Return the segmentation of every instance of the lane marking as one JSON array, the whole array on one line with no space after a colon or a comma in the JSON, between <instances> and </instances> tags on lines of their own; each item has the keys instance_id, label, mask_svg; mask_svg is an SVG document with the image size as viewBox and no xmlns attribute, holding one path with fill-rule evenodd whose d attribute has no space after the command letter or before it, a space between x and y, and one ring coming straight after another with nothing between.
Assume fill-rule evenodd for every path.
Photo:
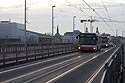
<instances>
[{"instance_id":1,"label":"lane marking","mask_svg":"<svg viewBox=\"0 0 125 83\"><path fill-rule=\"evenodd\" d=\"M31 79L22 83L29 83L37 79L44 76L45 75L49 74L50 73L57 71L57 70L61 69L69 65L81 60L80 61L83 59L78 60L67 65L63 66L61 68L58 68L58 69L54 70L39 76L38 76ZM84 59L89 57L94 54L90 54L89 56L83 58ZM94 53L95 54L95 53Z\"/></svg>"},{"instance_id":2,"label":"lane marking","mask_svg":"<svg viewBox=\"0 0 125 83\"><path fill-rule=\"evenodd\" d=\"M58 70L68 66L73 64L86 58L90 57L91 56L87 56L85 57L80 59L74 62L72 62L68 64L58 68L46 73L33 78L22 83L29 83L39 78L49 74L54 72ZM92 53L91 55L93 55Z\"/></svg>"},{"instance_id":3,"label":"lane marking","mask_svg":"<svg viewBox=\"0 0 125 83\"><path fill-rule=\"evenodd\" d=\"M67 61L68 63L69 60L76 59L74 58L67 60L54 65L52 65L48 67L42 69L29 73L22 75L18 77L14 78L1 82L1 83L5 83L13 81L23 77L26 76L33 74L46 69L60 64L62 63L62 64ZM63 65L63 67L59 68L56 69L56 71L64 67ZM48 74L52 72L54 71L52 71L50 72L44 74L44 75ZM91 57L89 56L82 58L84 59L88 57ZM80 58L81 57L77 56L76 58ZM73 54L74 55L69 55L71 56L75 55ZM91 55L93 55L92 53ZM58 59L57 57L56 59ZM67 66L66 64L65 66ZM75 52L75 54L76 54L76 53ZM65 57L66 57L66 56L65 55ZM82 59L80 59L80 60L81 60ZM32 65L32 64L31 63L31 65Z\"/></svg>"},{"instance_id":4,"label":"lane marking","mask_svg":"<svg viewBox=\"0 0 125 83\"><path fill-rule=\"evenodd\" d=\"M18 77L13 78L2 82L0 83L5 83L10 82L23 77L28 76L33 74L47 69L53 67L67 62L73 60L80 58L77 56L77 57L64 61L50 66L40 69L36 71L25 74Z\"/></svg>"},{"instance_id":5,"label":"lane marking","mask_svg":"<svg viewBox=\"0 0 125 83\"><path fill-rule=\"evenodd\" d=\"M0 74L6 73L12 71L25 68L28 67L36 65L47 62L57 60L63 58L69 57L75 55L76 53L72 55L59 57L52 59L47 60L40 62L28 65L23 66L16 68L10 69L5 71L1 71Z\"/></svg>"},{"instance_id":6,"label":"lane marking","mask_svg":"<svg viewBox=\"0 0 125 83\"><path fill-rule=\"evenodd\" d=\"M100 54L99 54L94 58L88 60L81 64L76 66L77 67L74 67L71 69L59 75L48 81L45 83L51 83L56 80L71 72L83 65L92 60L105 53L107 53L105 51L103 52ZM110 48L108 51L112 49L114 48Z\"/></svg>"},{"instance_id":7,"label":"lane marking","mask_svg":"<svg viewBox=\"0 0 125 83\"><path fill-rule=\"evenodd\" d=\"M91 76L85 83L91 83L101 71L104 67L105 65L105 63L106 63L110 60L113 55L119 48L117 48L111 55L106 61L105 59L105 62L95 71Z\"/></svg>"},{"instance_id":8,"label":"lane marking","mask_svg":"<svg viewBox=\"0 0 125 83\"><path fill-rule=\"evenodd\" d=\"M63 66L51 71L46 73L33 78L27 81L23 82L24 83L28 83L34 80L44 76L51 73L63 68L67 66L76 62L84 59L89 57L91 56L87 56L82 58L81 59L71 63ZM41 69L35 72L23 75L18 77L14 79L14 78L7 81L8 82L13 81L22 77L27 76L34 73L41 71ZM82 56L77 56L77 58L80 58ZM5 80L3 83L6 82ZM92 53L91 55L93 55Z\"/></svg>"},{"instance_id":9,"label":"lane marking","mask_svg":"<svg viewBox=\"0 0 125 83\"><path fill-rule=\"evenodd\" d=\"M104 66L104 64L100 66L91 76L85 83L91 83L98 74L102 69Z\"/></svg>"}]
</instances>

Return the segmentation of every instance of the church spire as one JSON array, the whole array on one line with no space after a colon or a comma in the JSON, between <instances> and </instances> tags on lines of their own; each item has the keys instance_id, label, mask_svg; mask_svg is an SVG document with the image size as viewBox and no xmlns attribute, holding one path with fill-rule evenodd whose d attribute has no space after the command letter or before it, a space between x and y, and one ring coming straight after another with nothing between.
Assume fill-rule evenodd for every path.
<instances>
[{"instance_id":1,"label":"church spire","mask_svg":"<svg viewBox=\"0 0 125 83\"><path fill-rule=\"evenodd\" d=\"M96 29L96 33L99 33L98 26Z\"/></svg>"},{"instance_id":2,"label":"church spire","mask_svg":"<svg viewBox=\"0 0 125 83\"><path fill-rule=\"evenodd\" d=\"M57 26L57 33L59 33L58 24Z\"/></svg>"}]
</instances>

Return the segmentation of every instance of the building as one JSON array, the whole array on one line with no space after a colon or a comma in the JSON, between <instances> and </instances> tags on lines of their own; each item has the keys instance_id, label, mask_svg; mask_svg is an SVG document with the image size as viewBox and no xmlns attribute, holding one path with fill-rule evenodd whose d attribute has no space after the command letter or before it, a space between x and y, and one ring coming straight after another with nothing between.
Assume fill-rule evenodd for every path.
<instances>
[{"instance_id":1,"label":"building","mask_svg":"<svg viewBox=\"0 0 125 83\"><path fill-rule=\"evenodd\" d=\"M63 39L63 43L77 43L78 41L78 39L76 38L81 32L78 30L73 31L75 32L68 32L64 33Z\"/></svg>"},{"instance_id":2,"label":"building","mask_svg":"<svg viewBox=\"0 0 125 83\"><path fill-rule=\"evenodd\" d=\"M0 24L0 44L6 43L4 44L15 43L24 43L25 41L25 34L24 36L25 33L24 28L24 24L16 23L17 22L5 21L1 21ZM35 44L33 43L37 44L40 43L44 44L51 43L52 39L53 38L49 35L39 33L27 30L26 31L26 35L27 43L31 44Z\"/></svg>"},{"instance_id":3,"label":"building","mask_svg":"<svg viewBox=\"0 0 125 83\"><path fill-rule=\"evenodd\" d=\"M10 43L15 42L15 43L20 41L19 34L18 33L18 29L24 29L24 25L22 24L17 23L9 21L0 21L0 43Z\"/></svg>"}]
</instances>

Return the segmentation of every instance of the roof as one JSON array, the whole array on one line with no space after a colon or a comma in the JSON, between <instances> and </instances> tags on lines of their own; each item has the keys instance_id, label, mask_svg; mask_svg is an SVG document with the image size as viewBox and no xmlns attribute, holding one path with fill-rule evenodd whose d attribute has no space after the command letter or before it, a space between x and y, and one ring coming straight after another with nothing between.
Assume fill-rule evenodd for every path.
<instances>
[{"instance_id":1,"label":"roof","mask_svg":"<svg viewBox=\"0 0 125 83\"><path fill-rule=\"evenodd\" d=\"M85 34L88 35L95 35L100 36L100 34L96 33L80 33L81 36L82 34L85 35Z\"/></svg>"},{"instance_id":2,"label":"roof","mask_svg":"<svg viewBox=\"0 0 125 83\"><path fill-rule=\"evenodd\" d=\"M42 36L50 37L52 36L48 35L36 32L27 30L25 31L27 32L36 34ZM21 29L18 30L24 31L26 30Z\"/></svg>"},{"instance_id":3,"label":"roof","mask_svg":"<svg viewBox=\"0 0 125 83\"><path fill-rule=\"evenodd\" d=\"M80 35L78 34L82 33L78 30L73 31L75 32L67 32L63 34L65 35L69 35L67 36L71 35L70 36L74 34L76 35Z\"/></svg>"}]
</instances>

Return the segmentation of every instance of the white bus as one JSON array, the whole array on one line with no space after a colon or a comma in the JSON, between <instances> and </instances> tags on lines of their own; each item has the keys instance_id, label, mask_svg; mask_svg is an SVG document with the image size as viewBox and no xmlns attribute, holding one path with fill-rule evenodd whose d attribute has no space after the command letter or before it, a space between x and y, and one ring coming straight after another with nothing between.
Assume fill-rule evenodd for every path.
<instances>
[{"instance_id":1,"label":"white bus","mask_svg":"<svg viewBox=\"0 0 125 83\"><path fill-rule=\"evenodd\" d=\"M79 50L80 51L97 51L101 49L101 35L97 33L80 33L77 38L79 39L79 48L78 46Z\"/></svg>"}]
</instances>

